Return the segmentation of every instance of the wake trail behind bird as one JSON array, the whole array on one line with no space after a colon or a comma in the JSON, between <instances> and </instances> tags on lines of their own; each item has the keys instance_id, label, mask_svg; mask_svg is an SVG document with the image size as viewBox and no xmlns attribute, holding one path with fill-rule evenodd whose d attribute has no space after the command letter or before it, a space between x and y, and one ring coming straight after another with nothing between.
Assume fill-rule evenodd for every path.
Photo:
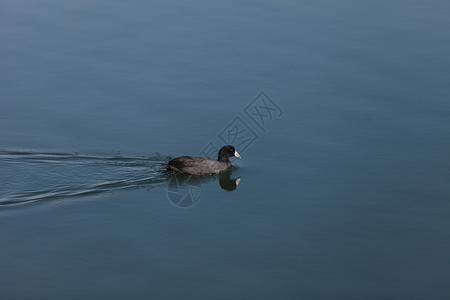
<instances>
[{"instance_id":1,"label":"wake trail behind bird","mask_svg":"<svg viewBox=\"0 0 450 300\"><path fill-rule=\"evenodd\" d=\"M121 156L107 156L81 155L76 153L59 153L24 151L0 151L0 208L15 206L36 202L106 193L123 190L144 188L149 189L165 184L167 178L161 164L171 158L159 154L147 157Z\"/></svg>"}]
</instances>

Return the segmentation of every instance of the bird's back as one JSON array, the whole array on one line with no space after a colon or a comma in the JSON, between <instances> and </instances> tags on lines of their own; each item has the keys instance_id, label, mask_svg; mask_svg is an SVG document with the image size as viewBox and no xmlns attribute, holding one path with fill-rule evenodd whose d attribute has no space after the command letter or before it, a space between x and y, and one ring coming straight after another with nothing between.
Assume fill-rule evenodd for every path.
<instances>
[{"instance_id":1,"label":"bird's back","mask_svg":"<svg viewBox=\"0 0 450 300\"><path fill-rule=\"evenodd\" d=\"M216 160L206 158L186 156L181 156L183 157L178 157L168 162L168 164L163 165L168 169L183 173L195 175L202 175L218 173L223 171L231 167L231 162L220 162Z\"/></svg>"}]
</instances>

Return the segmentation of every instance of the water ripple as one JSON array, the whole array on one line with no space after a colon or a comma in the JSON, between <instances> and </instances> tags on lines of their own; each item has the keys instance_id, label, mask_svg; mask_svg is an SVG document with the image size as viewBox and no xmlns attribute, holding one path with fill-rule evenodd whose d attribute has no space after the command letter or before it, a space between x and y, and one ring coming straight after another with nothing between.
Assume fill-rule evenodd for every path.
<instances>
[{"instance_id":1,"label":"water ripple","mask_svg":"<svg viewBox=\"0 0 450 300\"><path fill-rule=\"evenodd\" d=\"M145 157L122 156L118 155L112 156L103 156L81 155L77 153L58 153L0 150L0 208L8 207L61 198L67 198L108 193L127 189L152 188L165 184L167 178L160 164L166 162L170 157L157 154L153 156Z\"/></svg>"}]
</instances>

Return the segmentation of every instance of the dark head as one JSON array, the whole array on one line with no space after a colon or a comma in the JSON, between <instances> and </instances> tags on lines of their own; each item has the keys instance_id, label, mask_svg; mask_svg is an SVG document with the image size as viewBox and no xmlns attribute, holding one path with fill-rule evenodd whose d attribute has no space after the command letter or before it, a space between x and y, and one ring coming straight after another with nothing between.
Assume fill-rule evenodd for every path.
<instances>
[{"instance_id":1,"label":"dark head","mask_svg":"<svg viewBox=\"0 0 450 300\"><path fill-rule=\"evenodd\" d=\"M241 158L239 154L232 145L226 145L221 148L218 154L218 161L224 162L228 162L229 161L229 157L235 156L239 158Z\"/></svg>"}]
</instances>

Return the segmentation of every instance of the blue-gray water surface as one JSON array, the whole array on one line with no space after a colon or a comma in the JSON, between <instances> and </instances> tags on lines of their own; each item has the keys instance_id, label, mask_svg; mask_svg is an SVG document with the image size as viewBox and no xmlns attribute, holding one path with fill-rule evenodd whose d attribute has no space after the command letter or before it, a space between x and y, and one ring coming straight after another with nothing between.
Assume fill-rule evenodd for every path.
<instances>
[{"instance_id":1,"label":"blue-gray water surface","mask_svg":"<svg viewBox=\"0 0 450 300\"><path fill-rule=\"evenodd\" d=\"M291 0L235 1L108 1L2 0L0 10L0 299L449 299L450 257L450 35L450 1L295 1ZM234 167L226 174L197 178L167 174L161 164L178 155L206 155L227 142L234 144L243 158L232 158Z\"/></svg>"}]
</instances>

